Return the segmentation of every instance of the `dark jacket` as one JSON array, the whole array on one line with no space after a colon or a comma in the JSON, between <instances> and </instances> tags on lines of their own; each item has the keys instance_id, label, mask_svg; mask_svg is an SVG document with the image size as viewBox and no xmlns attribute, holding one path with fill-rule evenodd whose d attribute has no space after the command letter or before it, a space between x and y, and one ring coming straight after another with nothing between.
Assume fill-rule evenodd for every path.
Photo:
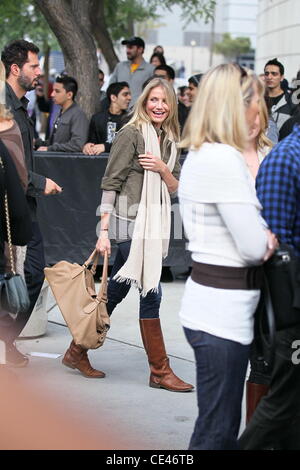
<instances>
[{"instance_id":1,"label":"dark jacket","mask_svg":"<svg viewBox=\"0 0 300 470\"><path fill-rule=\"evenodd\" d=\"M108 191L117 191L115 207L117 215L124 218L134 220L137 212L141 197L144 177L144 170L139 162L139 155L145 153L145 142L142 134L135 126L130 125L122 128L114 141L103 178L101 184L101 189ZM160 139L161 157L166 164L169 161L171 153L171 142L167 137L164 130L159 130ZM181 168L179 161L180 157L180 151L178 150L176 162L172 173L175 178L179 179Z\"/></svg>"},{"instance_id":2,"label":"dark jacket","mask_svg":"<svg viewBox=\"0 0 300 470\"><path fill-rule=\"evenodd\" d=\"M272 117L276 124L279 131L281 130L281 128L288 119L297 112L297 107L292 101L292 97L289 93L285 92L284 93L279 102L271 107L271 113Z\"/></svg>"},{"instance_id":3,"label":"dark jacket","mask_svg":"<svg viewBox=\"0 0 300 470\"><path fill-rule=\"evenodd\" d=\"M81 152L83 147L86 142L88 131L88 120L82 109L74 102L69 108L60 115L59 113L55 121L57 124L57 130L55 122L50 137L50 141L48 147L48 151L59 152Z\"/></svg>"},{"instance_id":4,"label":"dark jacket","mask_svg":"<svg viewBox=\"0 0 300 470\"><path fill-rule=\"evenodd\" d=\"M281 128L279 134L279 141L283 140L286 137L290 134L291 134L295 125L296 124L300 125L300 112L298 109L298 113L293 116L286 121Z\"/></svg>"},{"instance_id":5,"label":"dark jacket","mask_svg":"<svg viewBox=\"0 0 300 470\"><path fill-rule=\"evenodd\" d=\"M0 154L3 165L3 169L0 162L0 274L4 273L5 260L4 259L4 242L7 241L7 235L5 211L5 192L7 191L8 198L9 216L11 229L12 241L13 245L26 245L30 240L32 236L32 227L30 215L26 199L16 168L8 151L2 141L0 139Z\"/></svg>"},{"instance_id":6,"label":"dark jacket","mask_svg":"<svg viewBox=\"0 0 300 470\"><path fill-rule=\"evenodd\" d=\"M24 147L25 157L25 161L28 172L29 183L27 193L27 198L32 218L35 219L36 205L35 197L44 192L46 181L45 177L36 173L35 170L35 163L33 155L33 147L34 131L33 124L27 113L28 100L24 97L20 100L18 99L10 85L6 83L6 104L12 113L20 129Z\"/></svg>"},{"instance_id":7,"label":"dark jacket","mask_svg":"<svg viewBox=\"0 0 300 470\"><path fill-rule=\"evenodd\" d=\"M190 107L186 107L183 103L179 102L178 103L178 119L180 127L180 131L182 134L183 129L189 114L191 108Z\"/></svg>"},{"instance_id":8,"label":"dark jacket","mask_svg":"<svg viewBox=\"0 0 300 470\"><path fill-rule=\"evenodd\" d=\"M107 108L104 111L97 113L92 116L89 128L89 134L87 142L97 144L104 144L105 148L105 152L110 153L111 146L116 134L120 129L124 123L124 117L126 116L126 112L119 115L112 115Z\"/></svg>"}]
</instances>

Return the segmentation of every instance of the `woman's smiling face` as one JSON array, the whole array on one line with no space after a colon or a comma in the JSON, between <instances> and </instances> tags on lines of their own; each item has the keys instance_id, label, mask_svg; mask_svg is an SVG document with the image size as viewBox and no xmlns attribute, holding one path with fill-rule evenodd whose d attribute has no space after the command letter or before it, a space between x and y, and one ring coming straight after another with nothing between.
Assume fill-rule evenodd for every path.
<instances>
[{"instance_id":1,"label":"woman's smiling face","mask_svg":"<svg viewBox=\"0 0 300 470\"><path fill-rule=\"evenodd\" d=\"M151 121L154 126L159 128L169 115L169 107L166 101L166 95L164 89L159 86L152 89L149 94L147 99L146 106L145 110L149 117L150 117Z\"/></svg>"}]
</instances>

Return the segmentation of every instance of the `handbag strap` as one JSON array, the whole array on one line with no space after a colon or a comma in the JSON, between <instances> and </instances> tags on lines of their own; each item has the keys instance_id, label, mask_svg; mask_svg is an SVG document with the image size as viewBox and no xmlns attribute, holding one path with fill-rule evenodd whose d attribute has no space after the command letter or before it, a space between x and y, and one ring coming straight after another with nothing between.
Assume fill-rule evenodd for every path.
<instances>
[{"instance_id":1,"label":"handbag strap","mask_svg":"<svg viewBox=\"0 0 300 470\"><path fill-rule=\"evenodd\" d=\"M99 257L99 253L95 249L90 256L83 264L86 268L93 262L93 264L91 270L92 274L95 275L97 266L98 264Z\"/></svg>"},{"instance_id":2,"label":"handbag strap","mask_svg":"<svg viewBox=\"0 0 300 470\"><path fill-rule=\"evenodd\" d=\"M12 242L11 231L8 202L7 190L5 190L4 204L5 208L6 229L7 231L7 238L9 250L10 262L12 271L15 276L16 273L15 268L15 264L13 254ZM5 171L5 170L1 156L0 157L0 164L3 170Z\"/></svg>"},{"instance_id":3,"label":"handbag strap","mask_svg":"<svg viewBox=\"0 0 300 470\"><path fill-rule=\"evenodd\" d=\"M107 251L105 251L104 258L104 260L102 272L102 276L101 283L97 297L98 301L102 301L100 300L107 302L107 288L108 268L108 255Z\"/></svg>"},{"instance_id":4,"label":"handbag strap","mask_svg":"<svg viewBox=\"0 0 300 470\"><path fill-rule=\"evenodd\" d=\"M100 302L101 300L107 302L107 289L108 267L108 255L106 251L104 255L104 260L102 272L102 277L100 286L98 294L96 298ZM95 274L98 262L99 256L99 252L95 249L87 260L82 264L87 268L93 261L93 265L91 269L92 274Z\"/></svg>"},{"instance_id":5,"label":"handbag strap","mask_svg":"<svg viewBox=\"0 0 300 470\"><path fill-rule=\"evenodd\" d=\"M268 324L268 337L265 336L263 330L263 320L261 317L259 324L259 329L262 341L268 350L268 355L267 362L270 367L272 367L274 359L276 344L276 332L275 317L269 285L269 284L266 276L264 272L263 281L263 290L265 307L267 326Z\"/></svg>"}]
</instances>

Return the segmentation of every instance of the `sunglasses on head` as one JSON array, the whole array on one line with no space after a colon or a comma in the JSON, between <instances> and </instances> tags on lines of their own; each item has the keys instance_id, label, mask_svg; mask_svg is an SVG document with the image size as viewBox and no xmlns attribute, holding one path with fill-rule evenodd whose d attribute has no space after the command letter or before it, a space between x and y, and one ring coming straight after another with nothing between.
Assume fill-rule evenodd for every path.
<instances>
[{"instance_id":1,"label":"sunglasses on head","mask_svg":"<svg viewBox=\"0 0 300 470\"><path fill-rule=\"evenodd\" d=\"M243 82L243 79L247 77L248 75L246 70L241 66L237 63L232 64L235 66L240 73L241 74L240 81L241 86Z\"/></svg>"}]
</instances>

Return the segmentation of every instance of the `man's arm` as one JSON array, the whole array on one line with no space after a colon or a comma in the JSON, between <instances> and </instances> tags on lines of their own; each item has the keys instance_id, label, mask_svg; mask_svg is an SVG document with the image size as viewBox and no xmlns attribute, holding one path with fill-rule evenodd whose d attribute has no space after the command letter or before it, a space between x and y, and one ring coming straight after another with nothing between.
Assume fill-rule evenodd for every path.
<instances>
[{"instance_id":1,"label":"man's arm","mask_svg":"<svg viewBox=\"0 0 300 470\"><path fill-rule=\"evenodd\" d=\"M262 164L259 171L256 182L257 190L257 195L263 207L262 217L263 216L271 230L278 238L282 243L293 244L293 229L296 212L296 207L297 189L294 182L299 178L298 174L300 170L292 159L289 154L282 155L274 149Z\"/></svg>"},{"instance_id":2,"label":"man's arm","mask_svg":"<svg viewBox=\"0 0 300 470\"><path fill-rule=\"evenodd\" d=\"M46 177L38 174L32 171L28 171L28 184L27 195L30 196L35 197L43 193L44 193L45 188L46 184Z\"/></svg>"},{"instance_id":3,"label":"man's arm","mask_svg":"<svg viewBox=\"0 0 300 470\"><path fill-rule=\"evenodd\" d=\"M109 81L109 85L112 85L110 84L114 83L118 82L118 64L117 64L111 76Z\"/></svg>"},{"instance_id":4,"label":"man's arm","mask_svg":"<svg viewBox=\"0 0 300 470\"><path fill-rule=\"evenodd\" d=\"M83 148L83 153L87 155L98 155L104 152L109 153L111 147L111 143L107 145L106 139L107 141L107 133L106 129L107 127L108 115L105 113L99 113L91 117L92 118L90 123L88 141Z\"/></svg>"}]
</instances>

